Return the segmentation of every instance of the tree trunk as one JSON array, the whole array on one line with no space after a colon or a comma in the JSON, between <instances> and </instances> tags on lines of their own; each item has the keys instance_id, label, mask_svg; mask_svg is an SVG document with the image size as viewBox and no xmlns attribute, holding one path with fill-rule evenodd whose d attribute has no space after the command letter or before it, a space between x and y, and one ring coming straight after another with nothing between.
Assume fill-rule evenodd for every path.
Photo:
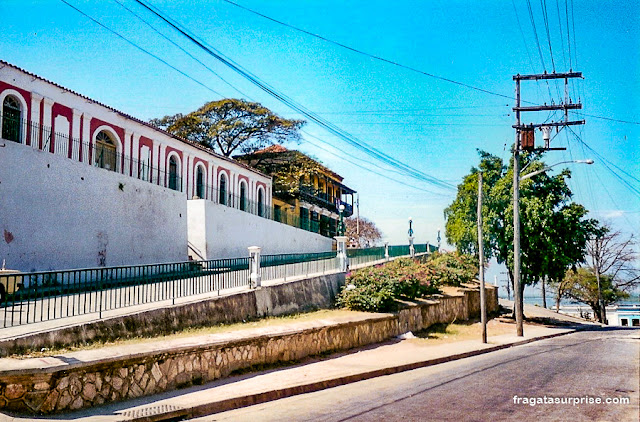
<instances>
[{"instance_id":1,"label":"tree trunk","mask_svg":"<svg viewBox=\"0 0 640 422\"><path fill-rule=\"evenodd\" d=\"M560 303L561 299L560 293L557 293L556 296L556 312L559 312L560 307Z\"/></svg>"},{"instance_id":2,"label":"tree trunk","mask_svg":"<svg viewBox=\"0 0 640 422\"><path fill-rule=\"evenodd\" d=\"M598 299L596 303L592 303L590 304L594 313L595 318L598 322L603 323L601 305L600 306L601 303Z\"/></svg>"},{"instance_id":3,"label":"tree trunk","mask_svg":"<svg viewBox=\"0 0 640 422\"><path fill-rule=\"evenodd\" d=\"M543 308L547 308L546 298L545 283L545 278L544 276L541 280L542 286L542 296Z\"/></svg>"}]
</instances>

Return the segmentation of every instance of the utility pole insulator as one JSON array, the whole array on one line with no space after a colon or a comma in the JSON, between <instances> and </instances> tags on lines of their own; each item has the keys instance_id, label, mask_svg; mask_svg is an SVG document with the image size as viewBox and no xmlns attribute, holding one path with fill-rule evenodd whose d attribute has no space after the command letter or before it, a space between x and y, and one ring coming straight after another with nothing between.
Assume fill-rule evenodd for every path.
<instances>
[{"instance_id":1,"label":"utility pole insulator","mask_svg":"<svg viewBox=\"0 0 640 422\"><path fill-rule=\"evenodd\" d=\"M546 149L550 148L550 142L551 126L543 126L540 128L543 133L544 147Z\"/></svg>"}]
</instances>

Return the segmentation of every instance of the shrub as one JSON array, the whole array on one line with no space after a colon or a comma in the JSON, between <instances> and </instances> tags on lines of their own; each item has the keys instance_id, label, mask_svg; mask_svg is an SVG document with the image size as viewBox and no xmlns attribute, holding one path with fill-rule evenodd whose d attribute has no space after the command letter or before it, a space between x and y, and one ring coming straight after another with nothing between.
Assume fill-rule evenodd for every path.
<instances>
[{"instance_id":1,"label":"shrub","mask_svg":"<svg viewBox=\"0 0 640 422\"><path fill-rule=\"evenodd\" d=\"M397 307L396 299L413 299L438 292L435 271L426 264L421 264L411 259L406 258L393 261L389 263L356 271L347 275L346 283L337 298L336 305L354 310L378 312L394 311Z\"/></svg>"},{"instance_id":2,"label":"shrub","mask_svg":"<svg viewBox=\"0 0 640 422\"><path fill-rule=\"evenodd\" d=\"M462 255L456 252L449 252L447 253L434 253L427 262L427 265L434 270L440 283L444 285L459 286L463 283L467 283L473 280L478 273L478 261L474 256L468 255Z\"/></svg>"}]
</instances>

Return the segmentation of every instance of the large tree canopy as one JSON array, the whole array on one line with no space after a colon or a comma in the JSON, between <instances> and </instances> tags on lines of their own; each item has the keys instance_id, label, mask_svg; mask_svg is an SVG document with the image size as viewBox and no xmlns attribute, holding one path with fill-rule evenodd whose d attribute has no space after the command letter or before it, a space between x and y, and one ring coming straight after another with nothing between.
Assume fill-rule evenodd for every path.
<instances>
[{"instance_id":1,"label":"large tree canopy","mask_svg":"<svg viewBox=\"0 0 640 422\"><path fill-rule=\"evenodd\" d=\"M360 217L359 220L354 217L345 219L346 230L345 234L349 239L349 243L351 247L362 248L371 247L378 243L382 238L382 234L374 222L364 217Z\"/></svg>"},{"instance_id":2,"label":"large tree canopy","mask_svg":"<svg viewBox=\"0 0 640 422\"><path fill-rule=\"evenodd\" d=\"M585 303L591 307L596 318L601 322L602 307L599 299L597 277L591 268L585 268L581 267L574 271L572 270L567 272L563 284L565 291L565 296L578 301ZM614 303L621 299L628 297L628 293L618 287L610 275L602 275L600 278L600 287L602 299L602 303L606 306Z\"/></svg>"},{"instance_id":3,"label":"large tree canopy","mask_svg":"<svg viewBox=\"0 0 640 422\"><path fill-rule=\"evenodd\" d=\"M522 181L520 195L522 284L533 284L543 277L561 279L568 268L574 267L584 260L586 244L595 224L593 220L584 219L588 211L582 206L570 201L572 194L565 180L571 173L566 170L553 177L543 173ZM473 168L458 187L457 197L445 211L447 240L461 252L477 254L477 211L478 171L483 171L483 226L485 253L496 258L498 262L506 264L510 274L513 267L513 159L507 167L500 158L481 151L479 168ZM526 170L523 174L541 169L545 167L539 156L534 154L522 156Z\"/></svg>"},{"instance_id":4,"label":"large tree canopy","mask_svg":"<svg viewBox=\"0 0 640 422\"><path fill-rule=\"evenodd\" d=\"M312 190L313 186L312 176L316 175L320 175L329 170L319 162L320 161L298 151L290 150L271 152L267 150L256 153L240 156L233 156L237 159L260 171L273 177L273 192L283 199L296 197L302 189Z\"/></svg>"},{"instance_id":5,"label":"large tree canopy","mask_svg":"<svg viewBox=\"0 0 640 422\"><path fill-rule=\"evenodd\" d=\"M290 141L298 141L300 136L298 132L305 122L300 120L291 120L282 118L260 104L239 99L223 99L207 103L195 111L186 115L178 114L150 120L150 123L180 137L209 147L225 156L229 156L236 151L244 153L250 153L263 148L275 142Z\"/></svg>"}]
</instances>

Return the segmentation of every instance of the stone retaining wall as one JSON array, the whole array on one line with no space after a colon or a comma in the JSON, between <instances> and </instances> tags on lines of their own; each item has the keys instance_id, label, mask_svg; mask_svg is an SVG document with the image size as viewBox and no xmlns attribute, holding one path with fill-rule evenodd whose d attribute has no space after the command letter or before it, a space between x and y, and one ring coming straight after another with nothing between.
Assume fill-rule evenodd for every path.
<instances>
[{"instance_id":1,"label":"stone retaining wall","mask_svg":"<svg viewBox=\"0 0 640 422\"><path fill-rule=\"evenodd\" d=\"M190 328L237 322L268 316L273 316L331 307L340 288L344 283L345 273L336 273L302 280L285 282L264 286L260 289L225 295L190 303L171 305L127 315L82 323L0 341L0 357L22 353L26 350L40 350L44 348L62 348L95 341L110 341L167 334Z\"/></svg>"},{"instance_id":2,"label":"stone retaining wall","mask_svg":"<svg viewBox=\"0 0 640 422\"><path fill-rule=\"evenodd\" d=\"M272 364L301 359L305 357L331 351L344 350L380 342L408 331L416 331L437 323L468 319L472 302L477 301L478 291L465 290L459 295L411 303L395 314L377 314L342 323L335 322L307 329L239 338L227 341L195 346L182 346L134 354L128 353L88 362L70 360L49 367L6 371L0 372L0 408L12 411L43 414L77 409L154 394L191 385L204 383L228 376L233 371L257 365ZM497 289L490 287L487 291L488 311L498 310Z\"/></svg>"}]
</instances>

